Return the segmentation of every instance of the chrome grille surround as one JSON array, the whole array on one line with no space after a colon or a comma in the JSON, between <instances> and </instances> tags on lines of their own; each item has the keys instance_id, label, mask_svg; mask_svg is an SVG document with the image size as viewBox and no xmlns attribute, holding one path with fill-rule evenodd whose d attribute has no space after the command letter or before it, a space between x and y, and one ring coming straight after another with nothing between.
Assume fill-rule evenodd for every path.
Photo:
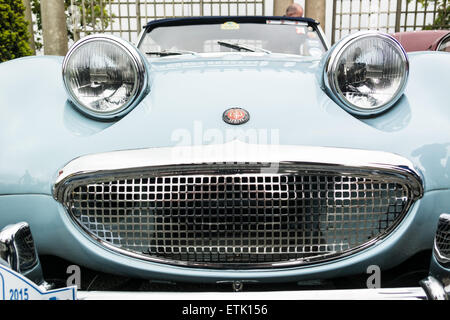
<instances>
[{"instance_id":1,"label":"chrome grille surround","mask_svg":"<svg viewBox=\"0 0 450 320\"><path fill-rule=\"evenodd\" d=\"M65 206L70 216L85 233L113 251L144 260L182 266L237 269L298 266L327 261L352 254L372 245L392 232L402 220L415 200L421 197L423 192L421 179L404 158L392 155L394 163L382 163L377 160L391 154L332 148L308 148L280 146L279 155L292 154L290 147L296 149L292 161L278 161L268 156L270 162L230 162L196 161L185 164L170 159L168 165L161 165L157 153L166 148L116 152L83 157L74 160L61 170L54 189L55 198ZM89 165L90 161L116 159L118 155L133 162L136 166L120 162L107 164L104 169L99 169L97 163ZM321 154L334 155L335 164L319 158L317 162L305 161L300 155L307 150L310 157ZM347 165L342 164L346 152L349 156L366 154L374 163L361 164L360 160L349 160ZM271 173L274 162L277 170Z\"/></svg>"},{"instance_id":2,"label":"chrome grille surround","mask_svg":"<svg viewBox=\"0 0 450 320\"><path fill-rule=\"evenodd\" d=\"M441 264L447 268L450 268L450 214L445 213L440 215L436 232L434 244L434 253L436 258Z\"/></svg>"}]
</instances>

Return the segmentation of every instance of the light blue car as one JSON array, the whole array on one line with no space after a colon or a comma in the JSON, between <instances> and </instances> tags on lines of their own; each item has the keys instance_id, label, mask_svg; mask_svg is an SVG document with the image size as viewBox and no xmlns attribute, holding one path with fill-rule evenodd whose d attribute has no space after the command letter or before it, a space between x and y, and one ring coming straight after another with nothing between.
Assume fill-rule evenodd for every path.
<instances>
[{"instance_id":1,"label":"light blue car","mask_svg":"<svg viewBox=\"0 0 450 320\"><path fill-rule=\"evenodd\" d=\"M399 265L422 251L431 251L439 215L450 211L450 54L442 52L419 52L407 55L395 38L379 32L362 32L349 35L330 48L317 22L311 19L279 17L208 17L155 20L146 25L136 46L111 35L90 35L75 43L65 57L43 56L18 59L0 64L0 227L22 221L29 222L40 255L52 255L101 272L140 278L190 282L289 282L314 279L327 279L365 273L369 266L378 266L382 272Z\"/></svg>"}]
</instances>

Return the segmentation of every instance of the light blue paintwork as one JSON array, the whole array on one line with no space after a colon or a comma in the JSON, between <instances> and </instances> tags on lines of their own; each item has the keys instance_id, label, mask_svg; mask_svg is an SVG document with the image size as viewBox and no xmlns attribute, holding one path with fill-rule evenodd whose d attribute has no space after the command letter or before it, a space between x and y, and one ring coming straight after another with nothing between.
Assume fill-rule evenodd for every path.
<instances>
[{"instance_id":1,"label":"light blue paintwork","mask_svg":"<svg viewBox=\"0 0 450 320\"><path fill-rule=\"evenodd\" d=\"M150 62L151 92L125 117L115 122L101 122L89 119L77 112L68 101L62 82L61 57L36 57L19 59L0 64L0 226L19 221L26 221L30 224L40 253L52 254L101 271L134 276L189 281L244 280L283 281L340 276L364 272L369 265L376 264L383 269L395 266L415 253L431 247L439 213L450 211L450 77L450 54L431 52L410 54L410 78L403 97L391 110L380 116L368 119L359 119L344 111L322 91L316 76L319 71L319 60L276 54L233 53L207 57L187 55L155 59ZM189 269L146 262L118 255L103 248L80 232L61 206L52 196L52 187L59 169L72 159L83 155L107 151L192 144L224 143L234 139L246 140L246 129L278 130L279 144L339 147L386 151L398 154L412 161L424 180L424 197L416 202L395 232L375 246L350 257L312 266L279 270L247 271ZM249 111L252 120L242 126L231 126L222 121L222 111L232 106L239 106ZM195 134L209 130L223 133L223 141L180 140L179 132Z\"/></svg>"}]
</instances>

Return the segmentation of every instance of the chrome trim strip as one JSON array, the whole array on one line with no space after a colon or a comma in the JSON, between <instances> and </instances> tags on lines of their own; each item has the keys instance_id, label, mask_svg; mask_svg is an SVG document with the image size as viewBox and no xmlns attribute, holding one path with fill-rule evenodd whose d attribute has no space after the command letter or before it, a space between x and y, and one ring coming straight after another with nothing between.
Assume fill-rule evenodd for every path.
<instances>
[{"instance_id":1,"label":"chrome trim strip","mask_svg":"<svg viewBox=\"0 0 450 320\"><path fill-rule=\"evenodd\" d=\"M317 24L316 26L319 34L322 39L322 41L325 47L325 49L327 52L330 48L330 44L327 37L326 36L323 30L320 25L321 24Z\"/></svg>"},{"instance_id":2,"label":"chrome trim strip","mask_svg":"<svg viewBox=\"0 0 450 320\"><path fill-rule=\"evenodd\" d=\"M133 169L160 166L192 165L210 163L271 163L275 165L279 163L305 163L338 167L342 169L351 167L368 170L372 169L386 171L390 171L402 174L414 188L414 195L420 197L423 193L422 182L419 174L410 161L396 154L381 151L328 147L281 145L267 145L249 144L238 140L234 140L225 144L215 145L180 146L117 151L81 156L71 161L62 168L55 182L55 198L59 198L57 190L69 179L81 176L103 174L119 170L129 170Z\"/></svg>"},{"instance_id":3,"label":"chrome trim strip","mask_svg":"<svg viewBox=\"0 0 450 320\"><path fill-rule=\"evenodd\" d=\"M89 116L98 119L103 119L103 120L121 117L130 111L132 108L148 90L148 73L145 60L139 50L130 43L116 36L101 34L96 34L94 35L86 36L75 43L70 49L64 58L62 68L62 75L64 86L70 100L80 111ZM86 44L95 41L102 41L111 43L123 50L132 60L136 71L136 88L133 97L124 105L119 109L111 113L109 112L96 112L87 108L78 102L77 98L73 94L68 86L65 76L68 62L72 54L80 47Z\"/></svg>"},{"instance_id":4,"label":"chrome trim strip","mask_svg":"<svg viewBox=\"0 0 450 320\"><path fill-rule=\"evenodd\" d=\"M337 103L345 110L353 114L361 116L367 116L379 114L393 106L403 94L405 88L407 83L409 72L409 62L407 54L399 42L393 36L376 31L361 31L350 35L339 41L331 50L332 50L325 59L323 74L323 83L326 90ZM401 85L391 100L387 103L375 109L369 110L365 110L350 104L339 93L334 75L336 71L338 61L341 55L345 50L349 46L355 42L367 37L378 37L391 42L401 55L405 64L405 73Z\"/></svg>"},{"instance_id":5,"label":"chrome trim strip","mask_svg":"<svg viewBox=\"0 0 450 320\"><path fill-rule=\"evenodd\" d=\"M64 205L70 217L84 233L102 246L112 251L141 260L172 265L192 267L223 268L234 268L231 264L219 264L197 263L144 256L112 245L95 236L75 219L69 212L66 204L67 190L71 183L81 180L97 179L103 176L117 176L170 167L174 170L180 167L205 165L225 162L230 164L269 163L273 164L269 172L278 172L280 166L284 168L293 165L300 165L304 168L318 168L345 173L356 173L364 175L376 176L380 174L391 175L394 179L407 184L411 192L409 206L405 206L405 216L413 202L423 196L422 180L410 161L400 156L385 152L341 148L274 145L252 145L235 140L230 143L219 145L155 148L119 151L82 156L73 160L61 169L54 185L53 194L55 199ZM246 269L291 267L308 264L312 262L303 260L283 261L283 262L251 264L247 266L239 264L234 266L240 269ZM344 257L367 248L373 245L387 236L397 227L398 222L387 233L335 257L319 260L321 262Z\"/></svg>"},{"instance_id":6,"label":"chrome trim strip","mask_svg":"<svg viewBox=\"0 0 450 320\"><path fill-rule=\"evenodd\" d=\"M139 48L139 47L144 38L146 33L147 27L143 27L143 28L139 34L138 38L135 44L136 48L140 49Z\"/></svg>"}]
</instances>

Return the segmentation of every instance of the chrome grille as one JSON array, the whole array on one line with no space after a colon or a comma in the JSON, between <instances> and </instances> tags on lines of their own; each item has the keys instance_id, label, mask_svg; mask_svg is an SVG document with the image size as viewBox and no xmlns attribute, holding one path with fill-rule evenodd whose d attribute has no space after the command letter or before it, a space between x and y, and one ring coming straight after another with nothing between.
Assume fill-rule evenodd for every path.
<instances>
[{"instance_id":1,"label":"chrome grille","mask_svg":"<svg viewBox=\"0 0 450 320\"><path fill-rule=\"evenodd\" d=\"M439 220L437 229L435 237L435 250L439 254L437 255L439 260L447 264L450 262L450 214L441 214Z\"/></svg>"},{"instance_id":2,"label":"chrome grille","mask_svg":"<svg viewBox=\"0 0 450 320\"><path fill-rule=\"evenodd\" d=\"M74 180L65 187L64 203L72 217L88 232L103 243L141 257L169 263L217 267L225 265L238 267L269 265L285 262L310 263L344 255L367 246L392 231L405 215L414 198L406 180L389 172L365 172L359 168L347 169L344 174L332 168L289 165L280 167L279 173L264 173L265 164L248 164L243 166L207 164L193 167L153 168L127 173L113 172L94 178Z\"/></svg>"}]
</instances>

